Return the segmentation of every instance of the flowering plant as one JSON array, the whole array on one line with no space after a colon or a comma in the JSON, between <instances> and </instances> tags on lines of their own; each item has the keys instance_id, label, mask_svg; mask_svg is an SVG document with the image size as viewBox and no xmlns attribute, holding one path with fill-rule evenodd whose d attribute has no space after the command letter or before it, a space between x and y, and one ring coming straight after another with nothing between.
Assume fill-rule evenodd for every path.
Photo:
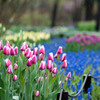
<instances>
[{"instance_id":1,"label":"flowering plant","mask_svg":"<svg viewBox=\"0 0 100 100\"><path fill-rule=\"evenodd\" d=\"M54 56L52 52L48 54L48 57L45 57L45 47L42 45L39 50L36 46L32 51L25 42L21 45L20 49L17 47L11 47L11 46L8 40L6 43L1 42L3 41L1 39L0 44L0 100L6 100L7 97L8 99L9 100L13 99L26 100L52 100L56 99L56 96L57 94L60 90L62 86L62 82L66 82L67 80L67 79L71 78L71 73L69 72L67 76L64 76L64 72L67 67L66 53L62 54L63 52L62 47L60 46L57 51L55 55ZM62 74L61 72L61 67L63 70ZM59 61L61 61L61 63L59 66ZM61 55L61 59L60 57Z\"/></svg>"},{"instance_id":2,"label":"flowering plant","mask_svg":"<svg viewBox=\"0 0 100 100\"><path fill-rule=\"evenodd\" d=\"M95 35L89 35L91 36L84 34L85 35L78 34L76 35L75 36L70 38L66 38L66 40L65 40L67 44L66 49L68 51L76 51L81 50L82 51L86 49L89 50L96 50L100 49L100 45L99 47L100 43L100 37Z\"/></svg>"},{"instance_id":3,"label":"flowering plant","mask_svg":"<svg viewBox=\"0 0 100 100\"><path fill-rule=\"evenodd\" d=\"M9 42L12 44L16 44L18 46L24 42L25 41L29 44L33 44L34 42L34 45L38 43L41 43L50 39L50 34L48 33L39 32L35 32L31 31L32 32L24 31L20 31L19 33L11 34L7 34L4 36L0 37L0 39L5 40L11 41Z\"/></svg>"}]
</instances>

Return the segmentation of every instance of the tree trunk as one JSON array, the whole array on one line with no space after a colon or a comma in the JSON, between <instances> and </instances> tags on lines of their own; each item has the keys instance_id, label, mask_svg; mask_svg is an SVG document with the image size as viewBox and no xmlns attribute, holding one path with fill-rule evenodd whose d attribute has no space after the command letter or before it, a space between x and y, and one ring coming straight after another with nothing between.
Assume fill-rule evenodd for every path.
<instances>
[{"instance_id":1,"label":"tree trunk","mask_svg":"<svg viewBox=\"0 0 100 100\"><path fill-rule=\"evenodd\" d=\"M55 26L57 13L58 8L59 0L55 0L52 13L51 23L51 27L54 27Z\"/></svg>"},{"instance_id":2,"label":"tree trunk","mask_svg":"<svg viewBox=\"0 0 100 100\"><path fill-rule=\"evenodd\" d=\"M98 10L96 20L96 31L99 31L100 21L100 0L98 0Z\"/></svg>"},{"instance_id":3,"label":"tree trunk","mask_svg":"<svg viewBox=\"0 0 100 100\"><path fill-rule=\"evenodd\" d=\"M88 20L92 20L93 18L93 8L94 0L85 0L85 4L86 12L85 10L86 14L85 18L86 17L85 19Z\"/></svg>"}]
</instances>

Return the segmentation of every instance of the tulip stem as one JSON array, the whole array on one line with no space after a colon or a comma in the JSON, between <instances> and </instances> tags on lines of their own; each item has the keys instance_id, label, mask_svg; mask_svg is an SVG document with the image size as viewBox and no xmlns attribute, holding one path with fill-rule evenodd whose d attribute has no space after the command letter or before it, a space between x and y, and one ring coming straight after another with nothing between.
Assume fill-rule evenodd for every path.
<instances>
[{"instance_id":1,"label":"tulip stem","mask_svg":"<svg viewBox=\"0 0 100 100\"><path fill-rule=\"evenodd\" d=\"M61 78L63 82L63 78L65 70L64 68L62 75L62 78Z\"/></svg>"},{"instance_id":2,"label":"tulip stem","mask_svg":"<svg viewBox=\"0 0 100 100\"><path fill-rule=\"evenodd\" d=\"M58 59L57 66L58 67L60 57L58 55Z\"/></svg>"},{"instance_id":3,"label":"tulip stem","mask_svg":"<svg viewBox=\"0 0 100 100\"><path fill-rule=\"evenodd\" d=\"M59 68L59 75L60 76L61 69L61 65ZM60 77L59 77L59 81L60 81ZM62 61L61 64L62 66Z\"/></svg>"},{"instance_id":4,"label":"tulip stem","mask_svg":"<svg viewBox=\"0 0 100 100\"><path fill-rule=\"evenodd\" d=\"M27 77L27 73L28 69L26 66L25 78L25 80L22 93L22 100L23 100L24 94L25 85Z\"/></svg>"},{"instance_id":5,"label":"tulip stem","mask_svg":"<svg viewBox=\"0 0 100 100\"><path fill-rule=\"evenodd\" d=\"M48 96L49 90L48 86L50 78L50 74L48 70L48 72L47 83L47 98Z\"/></svg>"},{"instance_id":6,"label":"tulip stem","mask_svg":"<svg viewBox=\"0 0 100 100\"><path fill-rule=\"evenodd\" d=\"M41 85L39 81L39 99L40 100L41 100L41 86L40 85ZM39 78L40 76L40 69L39 71Z\"/></svg>"}]
</instances>

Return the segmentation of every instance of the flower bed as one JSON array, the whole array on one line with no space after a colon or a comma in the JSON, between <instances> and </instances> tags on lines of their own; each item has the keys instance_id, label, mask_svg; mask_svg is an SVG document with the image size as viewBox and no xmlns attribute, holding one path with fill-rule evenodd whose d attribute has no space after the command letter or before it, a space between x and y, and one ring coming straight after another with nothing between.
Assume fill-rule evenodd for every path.
<instances>
[{"instance_id":1,"label":"flower bed","mask_svg":"<svg viewBox=\"0 0 100 100\"><path fill-rule=\"evenodd\" d=\"M9 34L5 36L1 37L1 39L3 39L7 41L7 40L10 41L11 44L16 44L18 46L24 41L26 41L28 43L33 43L31 44L36 43L38 43L36 42L41 43L50 39L50 34L49 33L35 32L26 32L28 31L24 32L26 31L14 34Z\"/></svg>"},{"instance_id":2,"label":"flower bed","mask_svg":"<svg viewBox=\"0 0 100 100\"><path fill-rule=\"evenodd\" d=\"M57 45L54 45L52 42L51 45L49 43L45 43L49 46L45 48L48 49L50 49L48 53L47 52L47 50L45 50L44 46L41 46L40 49L35 47L32 50L28 48L25 42L21 47L19 44L20 51L18 48L18 52L14 52L17 51L17 47L14 46L13 49L10 45L8 41L7 43L3 41L3 47L2 44L1 46L2 42L0 42L0 76L3 76L1 77L0 78L0 100L5 99L4 97L8 98L12 97L12 94L11 94L13 91L13 98L19 98L19 100L22 99L22 95L24 93L23 99L27 98L31 100L29 97L35 98L35 100L53 100L52 99L56 100L56 94L61 91L60 90L62 87L71 94L71 93L75 94L77 90L77 93L81 87L82 83L83 74L85 73L86 74L90 72L91 75L96 76L100 75L99 67L100 65L100 51L97 52L92 50L90 52L86 50L82 52L80 51L78 51L78 53L73 52L69 52L61 54L60 55L60 61L58 61L58 58L53 60L53 58L52 54L55 54L55 47L57 48ZM91 96L93 100L96 99L100 99L99 93L100 87L99 88L100 84L99 79L94 80L93 78L91 86L88 91L88 94L84 94L83 91L81 93L78 97L74 98L80 100L89 99ZM66 61L65 60L64 62L63 59L67 58L67 64L68 67L65 69L65 73L64 70L64 68L61 68L61 71L58 70L60 70L59 67L62 67L63 67L62 60L64 63L66 63ZM55 68L55 70L51 72L50 71L49 66L48 65L52 62L53 64L53 68ZM11 70L12 75L8 73L9 71L7 66L11 67L10 65L12 65L13 71ZM58 53L62 53L61 50L62 52L61 46L57 52ZM58 44L59 40L56 40L55 38L54 43L57 42L56 44ZM32 63L31 62L31 58L34 58L34 60L34 62ZM7 77L8 79L12 79L7 84ZM45 70L44 67L42 65L42 64L45 65L44 62L46 62ZM32 53L33 52L35 56L30 57ZM47 95L46 91L50 91L48 93L48 98ZM90 91L92 91L92 96L90 95ZM3 51L9 51L12 53L5 52ZM54 73L57 71L56 76L56 78ZM54 61L48 61L48 59L50 59ZM59 75L61 80L58 80L59 78L58 79ZM62 41L62 43L60 45L64 46ZM45 76L45 71L46 71L47 74ZM36 61L36 64L33 64L35 61ZM42 75L39 75L39 71L40 73ZM62 80L62 76L64 74L63 78ZM69 76L71 75L71 76L71 80ZM24 88L24 92L22 93L22 92ZM43 61L38 61L40 60L38 59L42 60ZM48 77L49 77L49 81L48 81ZM31 93L30 91L32 91L32 95ZM52 53L49 53L52 51ZM39 58L37 59L35 59L35 58ZM69 72L71 72L71 74L70 74ZM9 84L12 83L12 85ZM47 82L48 83L48 87L47 84ZM40 85L41 87L41 88L39 87ZM70 99L73 100L73 98ZM55 55L56 58L57 56ZM6 78L2 78L5 77L6 77ZM57 66L58 64L58 68ZM41 99L40 98L41 95Z\"/></svg>"},{"instance_id":3,"label":"flower bed","mask_svg":"<svg viewBox=\"0 0 100 100\"><path fill-rule=\"evenodd\" d=\"M39 50L36 46L32 51L29 47L28 49L28 45L24 42L20 48L20 49L17 47L11 47L11 46L8 40L6 43L2 43L2 41L0 41L0 100L5 100L6 98L10 100L15 98L21 100L29 100L49 100L56 99L56 96L57 94L60 90L62 86L62 82L65 82L66 84L67 79L71 79L71 75L70 71L65 77L64 74L65 70L67 67L67 65L66 54L62 54L62 47L59 47L54 57L52 52L48 54L48 57L45 57L45 49L43 45L42 45ZM62 74L60 74L61 68L64 69ZM59 60L62 62L58 68L59 63L58 65ZM59 56L63 55L62 56L62 57Z\"/></svg>"},{"instance_id":4,"label":"flower bed","mask_svg":"<svg viewBox=\"0 0 100 100\"><path fill-rule=\"evenodd\" d=\"M100 49L100 37L95 35L91 35L90 36L88 35L87 35L83 34L85 35L78 34L76 35L75 36L70 38L66 38L66 41L67 45L65 49L67 51L76 51L76 52L80 50L83 51L86 49L90 51L91 50L96 50L96 51Z\"/></svg>"}]
</instances>

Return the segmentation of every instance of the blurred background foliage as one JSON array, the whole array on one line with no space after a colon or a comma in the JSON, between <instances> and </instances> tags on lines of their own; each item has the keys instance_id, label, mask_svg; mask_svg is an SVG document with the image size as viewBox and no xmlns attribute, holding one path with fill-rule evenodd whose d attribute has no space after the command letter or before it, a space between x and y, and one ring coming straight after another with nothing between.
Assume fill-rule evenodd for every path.
<instances>
[{"instance_id":1,"label":"blurred background foliage","mask_svg":"<svg viewBox=\"0 0 100 100\"><path fill-rule=\"evenodd\" d=\"M0 0L0 22L7 26L14 25L21 25L26 26L24 25L41 26L50 26L52 22L52 16L55 4L55 1L58 4L57 11L56 25L71 25L75 24L79 21L83 20L83 21L88 19L90 18L86 18L86 4L85 4L87 0L6 0ZM88 0L89 1L91 2L92 1L94 5L93 6L93 15L91 11L89 14L91 15L87 17L92 17L92 19L96 19L95 18L97 10L97 0ZM92 8L92 2L91 4L91 10Z\"/></svg>"}]
</instances>

